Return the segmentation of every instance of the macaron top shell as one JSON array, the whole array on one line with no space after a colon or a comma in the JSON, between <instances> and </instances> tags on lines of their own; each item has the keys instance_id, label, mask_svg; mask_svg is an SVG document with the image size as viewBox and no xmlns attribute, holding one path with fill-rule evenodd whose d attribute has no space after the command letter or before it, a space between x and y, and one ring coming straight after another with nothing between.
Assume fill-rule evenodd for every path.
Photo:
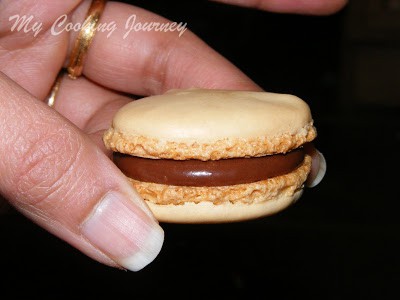
<instances>
[{"instance_id":1,"label":"macaron top shell","mask_svg":"<svg viewBox=\"0 0 400 300\"><path fill-rule=\"evenodd\" d=\"M121 108L114 117L111 128L107 131L104 137L105 144L112 150L133 155L152 158L191 159L200 159L204 160L234 157L259 156L277 153L284 153L314 139L316 135L310 110L308 106L303 100L291 95L261 92L195 89L172 90L162 95L151 96L134 101Z\"/></svg>"}]
</instances>

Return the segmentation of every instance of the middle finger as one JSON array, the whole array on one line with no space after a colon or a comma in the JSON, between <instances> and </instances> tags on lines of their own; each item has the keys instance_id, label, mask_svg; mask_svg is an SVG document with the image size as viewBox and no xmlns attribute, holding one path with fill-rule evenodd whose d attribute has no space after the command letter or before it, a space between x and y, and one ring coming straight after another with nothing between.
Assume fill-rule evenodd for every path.
<instances>
[{"instance_id":1,"label":"middle finger","mask_svg":"<svg viewBox=\"0 0 400 300\"><path fill-rule=\"evenodd\" d=\"M83 70L84 75L103 86L124 92L139 95L158 94L172 88L184 88L193 87L256 90L261 89L237 68L188 30L180 34L177 30L166 32L154 29L148 31L142 26L159 23L163 26L169 26L171 21L138 7L116 2L108 2L100 20L100 26L111 29L97 32L89 49ZM72 23L79 23L84 19L88 4L87 0L75 12L72 16ZM75 42L77 31L70 35L70 46ZM132 23L135 27L130 31Z\"/></svg>"}]
</instances>

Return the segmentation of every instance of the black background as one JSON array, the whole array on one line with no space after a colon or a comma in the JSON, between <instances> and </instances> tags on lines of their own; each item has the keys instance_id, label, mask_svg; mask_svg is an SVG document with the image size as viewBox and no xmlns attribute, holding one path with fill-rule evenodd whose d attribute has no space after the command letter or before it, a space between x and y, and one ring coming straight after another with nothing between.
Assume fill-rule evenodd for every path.
<instances>
[{"instance_id":1,"label":"black background","mask_svg":"<svg viewBox=\"0 0 400 300\"><path fill-rule=\"evenodd\" d=\"M341 77L347 66L343 64L343 25L346 9L332 16L319 17L276 14L202 1L144 1L130 1L178 22L187 22L189 29L230 60L267 91L296 94L307 101L311 108L319 135L316 144L328 161L328 171L324 180L318 187L306 190L299 202L281 213L263 219L233 224L213 225L184 225L162 224L165 231L165 243L162 251L154 262L138 273L127 272L110 268L93 261L16 213L10 213L0 218L1 249L0 254L0 269L4 277L0 284L2 293L9 295L44 296L120 296L139 299L162 297L212 299L217 297L239 299L285 299L297 297L312 299L391 299L398 294L400 279L399 167L398 150L400 143L399 109L383 105L369 106L354 106L342 91Z\"/></svg>"}]
</instances>

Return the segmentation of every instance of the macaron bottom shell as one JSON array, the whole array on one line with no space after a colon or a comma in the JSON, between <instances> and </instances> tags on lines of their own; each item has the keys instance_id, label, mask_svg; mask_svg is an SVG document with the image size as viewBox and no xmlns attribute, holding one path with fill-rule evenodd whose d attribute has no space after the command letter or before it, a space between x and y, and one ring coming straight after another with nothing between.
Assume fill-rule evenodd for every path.
<instances>
[{"instance_id":1,"label":"macaron bottom shell","mask_svg":"<svg viewBox=\"0 0 400 300\"><path fill-rule=\"evenodd\" d=\"M132 184L147 203L155 216L160 222L179 223L221 223L243 221L258 218L276 213L284 209L300 198L306 180L311 168L311 157L306 155L302 164L295 170L287 174L252 183L228 186L210 187L172 186L162 184L143 182L128 178Z\"/></svg>"}]
</instances>

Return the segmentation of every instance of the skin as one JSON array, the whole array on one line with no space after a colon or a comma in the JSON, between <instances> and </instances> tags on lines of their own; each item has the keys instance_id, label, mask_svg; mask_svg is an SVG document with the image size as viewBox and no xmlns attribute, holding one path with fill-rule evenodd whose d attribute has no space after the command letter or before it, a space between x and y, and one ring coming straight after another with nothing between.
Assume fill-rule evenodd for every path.
<instances>
[{"instance_id":1,"label":"skin","mask_svg":"<svg viewBox=\"0 0 400 300\"><path fill-rule=\"evenodd\" d=\"M326 1L316 0L216 0L214 1L228 4L232 4L245 7L250 7L268 11L272 12L283 13L287 13L321 15L328 15L336 12L345 6L348 0L330 0Z\"/></svg>"},{"instance_id":2,"label":"skin","mask_svg":"<svg viewBox=\"0 0 400 300\"><path fill-rule=\"evenodd\" d=\"M0 194L6 198L11 205L38 224L99 262L112 266L118 265L115 261L81 236L80 227L104 194L111 189L133 194L123 175L111 162L101 140L102 133L109 125L113 115L120 107L131 100L125 94L144 95L160 94L172 88L196 87L250 90L262 90L254 82L188 30L179 38L176 32L166 33L154 32L136 32L123 39L123 25L107 39L107 33L98 32L88 52L84 67L83 76L76 80L63 79L54 109L49 108L44 101L60 69L66 64L77 33L73 31L54 36L50 31L51 26L60 15L67 14L73 23L83 21L90 2L77 0L63 1L1 0L0 5L0 133L0 155L9 159L0 161L0 174L8 174L0 177ZM314 14L323 15L336 12L345 5L345 1L339 0L280 1L276 0L254 1L225 0L220 2L252 7L276 12ZM164 18L137 7L109 1L102 17L102 22L125 20L134 13L142 22L149 21L167 22ZM16 14L33 16L44 25L41 32L35 37L22 31L11 32L8 18Z\"/></svg>"}]
</instances>

